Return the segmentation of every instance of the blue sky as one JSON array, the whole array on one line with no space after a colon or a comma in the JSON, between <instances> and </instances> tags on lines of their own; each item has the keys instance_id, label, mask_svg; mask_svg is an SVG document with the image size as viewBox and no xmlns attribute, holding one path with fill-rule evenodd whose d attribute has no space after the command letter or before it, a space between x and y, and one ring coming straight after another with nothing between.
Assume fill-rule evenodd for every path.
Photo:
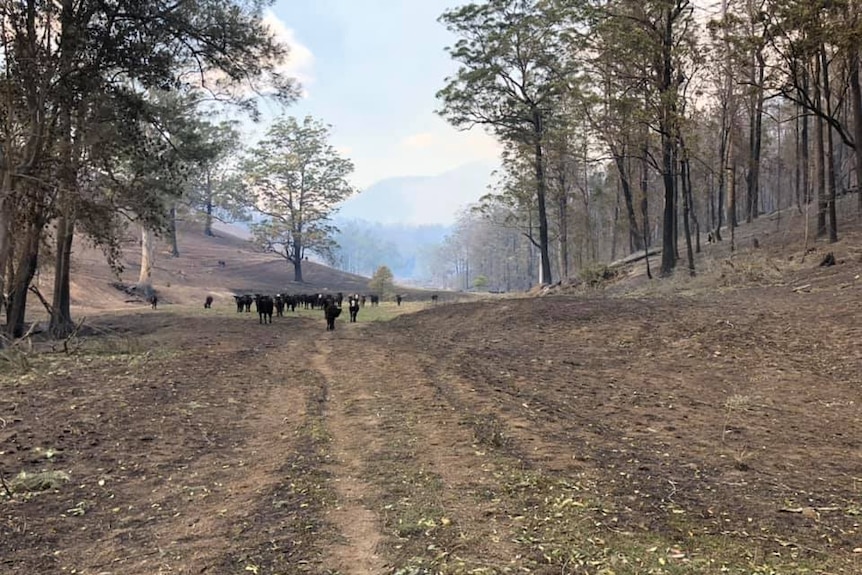
<instances>
[{"instance_id":1,"label":"blue sky","mask_svg":"<svg viewBox=\"0 0 862 575\"><path fill-rule=\"evenodd\" d=\"M361 189L388 177L436 175L474 161L496 161L500 149L495 140L479 129L460 133L433 112L439 106L434 95L457 68L443 49L456 41L436 19L447 9L465 3L457 0L277 0L267 19L278 36L292 46L292 56L287 69L304 84L305 93L303 99L287 109L288 114L298 116L312 115L332 125L332 144L355 163L354 185ZM273 104L264 104L264 115L280 113Z\"/></svg>"}]
</instances>

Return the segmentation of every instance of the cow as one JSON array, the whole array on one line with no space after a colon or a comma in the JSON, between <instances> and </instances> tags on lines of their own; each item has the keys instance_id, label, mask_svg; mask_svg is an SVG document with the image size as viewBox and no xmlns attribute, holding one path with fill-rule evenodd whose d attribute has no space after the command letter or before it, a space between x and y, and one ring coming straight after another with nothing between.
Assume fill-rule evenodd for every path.
<instances>
[{"instance_id":1,"label":"cow","mask_svg":"<svg viewBox=\"0 0 862 575\"><path fill-rule=\"evenodd\" d=\"M349 299L349 314L351 323L356 323L357 319L358 312L360 308L360 300L358 295L354 293Z\"/></svg>"},{"instance_id":2,"label":"cow","mask_svg":"<svg viewBox=\"0 0 862 575\"><path fill-rule=\"evenodd\" d=\"M379 304L379 296L374 294L369 295L370 303L373 306L378 306Z\"/></svg>"},{"instance_id":3,"label":"cow","mask_svg":"<svg viewBox=\"0 0 862 575\"><path fill-rule=\"evenodd\" d=\"M152 309L157 309L158 301L158 296L154 293L147 298L147 302L150 303Z\"/></svg>"},{"instance_id":4,"label":"cow","mask_svg":"<svg viewBox=\"0 0 862 575\"><path fill-rule=\"evenodd\" d=\"M335 329L335 321L341 312L341 308L337 304L335 300L331 296L326 298L323 304L323 309L327 327L326 326L327 331L331 331Z\"/></svg>"},{"instance_id":5,"label":"cow","mask_svg":"<svg viewBox=\"0 0 862 575\"><path fill-rule=\"evenodd\" d=\"M366 304L366 297L367 296L364 295L360 296L360 303L361 307L364 307Z\"/></svg>"},{"instance_id":6,"label":"cow","mask_svg":"<svg viewBox=\"0 0 862 575\"><path fill-rule=\"evenodd\" d=\"M209 295L207 295L205 301L204 308L206 309L210 309L212 305L213 301L213 296Z\"/></svg>"},{"instance_id":7,"label":"cow","mask_svg":"<svg viewBox=\"0 0 862 575\"><path fill-rule=\"evenodd\" d=\"M399 294L397 294L396 297L396 302L397 306L400 306L402 302L403 296Z\"/></svg>"},{"instance_id":8,"label":"cow","mask_svg":"<svg viewBox=\"0 0 862 575\"><path fill-rule=\"evenodd\" d=\"M273 298L267 295L262 295L256 294L254 297L254 301L259 318L259 323L263 324L268 323L272 324L272 319L274 303Z\"/></svg>"},{"instance_id":9,"label":"cow","mask_svg":"<svg viewBox=\"0 0 862 575\"><path fill-rule=\"evenodd\" d=\"M245 311L246 312L250 312L251 305L253 301L253 297L250 295L234 295L235 299L238 313Z\"/></svg>"},{"instance_id":10,"label":"cow","mask_svg":"<svg viewBox=\"0 0 862 575\"><path fill-rule=\"evenodd\" d=\"M281 294L277 294L274 298L274 304L277 317L283 317L283 313L285 308L285 297Z\"/></svg>"},{"instance_id":11,"label":"cow","mask_svg":"<svg viewBox=\"0 0 862 575\"><path fill-rule=\"evenodd\" d=\"M438 296L439 295L435 294L431 296L431 300L433 304L437 304L438 302Z\"/></svg>"}]
</instances>

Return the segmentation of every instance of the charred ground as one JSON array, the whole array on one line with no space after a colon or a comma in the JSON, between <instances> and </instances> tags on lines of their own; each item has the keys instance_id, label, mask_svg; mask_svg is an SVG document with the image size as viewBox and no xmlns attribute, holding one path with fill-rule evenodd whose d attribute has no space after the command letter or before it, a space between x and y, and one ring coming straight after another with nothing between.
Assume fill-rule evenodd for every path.
<instances>
[{"instance_id":1,"label":"charred ground","mask_svg":"<svg viewBox=\"0 0 862 575\"><path fill-rule=\"evenodd\" d=\"M361 310L357 325L340 321L335 332L325 332L322 314L301 312L265 326L225 305L212 310L177 304L164 309L91 312L96 334L71 341L67 351L23 350L7 353L0 396L0 468L10 493L0 501L0 569L5 573L417 573L857 573L862 571L860 370L862 366L859 235L850 229L839 244L807 254L792 236L760 233L760 250L714 251L700 262L701 276L656 282L640 280L637 269L600 292L558 288L543 296L432 305L426 302ZM835 252L837 266L817 266L826 251ZM27 484L19 473L35 474L40 484Z\"/></svg>"}]
</instances>

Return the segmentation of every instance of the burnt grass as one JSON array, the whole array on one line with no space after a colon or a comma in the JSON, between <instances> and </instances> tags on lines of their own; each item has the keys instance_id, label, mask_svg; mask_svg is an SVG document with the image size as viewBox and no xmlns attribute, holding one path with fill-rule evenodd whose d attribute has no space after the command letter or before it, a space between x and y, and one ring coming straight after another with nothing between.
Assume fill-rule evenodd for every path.
<instances>
[{"instance_id":1,"label":"burnt grass","mask_svg":"<svg viewBox=\"0 0 862 575\"><path fill-rule=\"evenodd\" d=\"M394 308L391 321L338 322L337 330L326 334L322 314L302 312L260 326L254 314L188 308L94 315L95 333L72 343L67 354L44 348L24 352L27 364L4 360L0 380L0 471L7 489L0 491L0 573L359 573L370 569L382 573L862 573L862 470L860 266L854 261L825 271L812 267L772 285L667 296L607 297L595 292ZM20 473L62 471L69 479L42 491L20 487ZM345 524L361 510L375 519L361 531ZM359 538L368 538L374 551L362 553Z\"/></svg>"}]
</instances>

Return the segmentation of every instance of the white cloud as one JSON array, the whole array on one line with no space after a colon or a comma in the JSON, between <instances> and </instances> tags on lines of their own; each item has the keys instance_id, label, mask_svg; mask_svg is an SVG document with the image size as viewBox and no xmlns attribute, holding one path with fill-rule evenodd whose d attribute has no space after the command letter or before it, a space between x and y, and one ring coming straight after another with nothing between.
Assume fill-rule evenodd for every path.
<instances>
[{"instance_id":1,"label":"white cloud","mask_svg":"<svg viewBox=\"0 0 862 575\"><path fill-rule=\"evenodd\" d=\"M311 50L297 39L295 31L287 26L273 11L267 9L261 22L271 31L277 41L290 47L287 60L279 66L278 70L298 79L305 86L314 82L313 70L314 62L314 56Z\"/></svg>"}]
</instances>

